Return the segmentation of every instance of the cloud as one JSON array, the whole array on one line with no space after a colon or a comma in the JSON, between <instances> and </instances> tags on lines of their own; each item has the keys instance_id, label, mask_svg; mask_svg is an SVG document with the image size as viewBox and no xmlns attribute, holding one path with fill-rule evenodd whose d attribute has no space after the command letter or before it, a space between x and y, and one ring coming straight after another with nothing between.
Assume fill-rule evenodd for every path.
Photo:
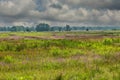
<instances>
[{"instance_id":1,"label":"cloud","mask_svg":"<svg viewBox=\"0 0 120 80\"><path fill-rule=\"evenodd\" d=\"M7 24L8 23L12 23L16 21L22 20L25 21L26 19L25 18L29 16L27 15L31 12L30 11L35 9L36 5L34 2L35 1L29 0L3 0L1 1L0 2L0 22L3 22Z\"/></svg>"},{"instance_id":2,"label":"cloud","mask_svg":"<svg viewBox=\"0 0 120 80\"><path fill-rule=\"evenodd\" d=\"M85 8L81 8L73 10L71 10L65 6L64 5L62 10L55 9L53 8L49 8L49 10L47 10L40 15L42 15L42 19L51 21L56 22L60 22L75 23L79 23L88 24L103 25L112 25L119 24L120 20L120 11L114 10L100 10L94 9L90 10Z\"/></svg>"},{"instance_id":3,"label":"cloud","mask_svg":"<svg viewBox=\"0 0 120 80\"><path fill-rule=\"evenodd\" d=\"M120 25L120 1L118 0L0 0L0 25L31 25L29 26L42 22L46 22L51 24L52 25L63 25L67 24L76 25L87 25L85 24L92 25Z\"/></svg>"},{"instance_id":4,"label":"cloud","mask_svg":"<svg viewBox=\"0 0 120 80\"><path fill-rule=\"evenodd\" d=\"M58 4L54 4L56 3L52 4L51 3L50 7L60 9L62 9L62 5Z\"/></svg>"},{"instance_id":5,"label":"cloud","mask_svg":"<svg viewBox=\"0 0 120 80\"><path fill-rule=\"evenodd\" d=\"M7 16L15 16L16 15L28 13L30 9L31 10L34 9L36 5L34 3L32 0L7 0L9 1L5 0L7 1L1 1L0 4L0 15Z\"/></svg>"},{"instance_id":6,"label":"cloud","mask_svg":"<svg viewBox=\"0 0 120 80\"><path fill-rule=\"evenodd\" d=\"M97 9L107 9L116 10L120 10L120 4L119 6L120 2L119 0L60 0L62 1L59 0L61 3L66 4L73 8L79 8L82 7L87 8L91 9L89 8L94 9L92 8Z\"/></svg>"}]
</instances>

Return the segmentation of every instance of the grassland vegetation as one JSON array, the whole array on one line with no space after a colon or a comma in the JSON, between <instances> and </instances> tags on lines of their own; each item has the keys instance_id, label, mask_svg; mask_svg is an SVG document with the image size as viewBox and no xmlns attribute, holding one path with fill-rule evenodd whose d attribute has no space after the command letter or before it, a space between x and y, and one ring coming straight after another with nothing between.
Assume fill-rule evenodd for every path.
<instances>
[{"instance_id":1,"label":"grassland vegetation","mask_svg":"<svg viewBox=\"0 0 120 80\"><path fill-rule=\"evenodd\" d=\"M35 33L35 32L26 33L22 34L24 32L16 32L18 33L13 32L10 32L6 33L2 33L2 35L6 34L9 36L4 36L7 38L0 37L1 42L0 43L0 79L3 80L120 80L120 43L119 32L111 32L114 34L109 34L110 32L99 32L66 32L60 33L56 32L43 32L39 33L39 32Z\"/></svg>"}]
</instances>

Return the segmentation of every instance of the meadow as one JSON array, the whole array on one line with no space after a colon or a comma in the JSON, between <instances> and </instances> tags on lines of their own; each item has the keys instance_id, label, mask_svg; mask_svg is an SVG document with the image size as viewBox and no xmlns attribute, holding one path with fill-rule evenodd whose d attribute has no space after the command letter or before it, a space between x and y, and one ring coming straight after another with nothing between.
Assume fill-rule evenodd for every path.
<instances>
[{"instance_id":1,"label":"meadow","mask_svg":"<svg viewBox=\"0 0 120 80\"><path fill-rule=\"evenodd\" d=\"M120 31L80 31L76 32L12 32L0 33L0 80L120 80Z\"/></svg>"}]
</instances>

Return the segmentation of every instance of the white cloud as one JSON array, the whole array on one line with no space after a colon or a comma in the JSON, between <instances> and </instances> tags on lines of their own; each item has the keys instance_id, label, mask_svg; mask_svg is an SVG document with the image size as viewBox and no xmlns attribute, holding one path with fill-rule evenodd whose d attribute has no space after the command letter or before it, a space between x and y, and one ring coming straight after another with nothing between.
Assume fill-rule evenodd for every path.
<instances>
[{"instance_id":1,"label":"white cloud","mask_svg":"<svg viewBox=\"0 0 120 80\"><path fill-rule=\"evenodd\" d=\"M23 22L13 22L13 25L16 26L33 26L34 24L35 23Z\"/></svg>"},{"instance_id":2,"label":"white cloud","mask_svg":"<svg viewBox=\"0 0 120 80\"><path fill-rule=\"evenodd\" d=\"M0 15L13 16L24 13L28 13L30 9L31 10L34 9L36 5L35 4L32 0L9 0L7 1L1 1L0 4Z\"/></svg>"}]
</instances>

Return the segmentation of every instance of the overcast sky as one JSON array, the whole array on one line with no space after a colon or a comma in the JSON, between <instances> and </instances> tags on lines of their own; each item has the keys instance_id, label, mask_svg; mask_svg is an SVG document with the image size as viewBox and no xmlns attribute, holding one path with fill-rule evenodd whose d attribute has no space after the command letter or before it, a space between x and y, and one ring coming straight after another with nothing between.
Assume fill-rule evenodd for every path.
<instances>
[{"instance_id":1,"label":"overcast sky","mask_svg":"<svg viewBox=\"0 0 120 80\"><path fill-rule=\"evenodd\" d=\"M115 25L120 26L120 0L0 0L0 26L15 25L22 25L29 26L36 25L36 24L44 22L49 24L52 25L58 25L62 26L68 24L77 26L82 25Z\"/></svg>"}]
</instances>

